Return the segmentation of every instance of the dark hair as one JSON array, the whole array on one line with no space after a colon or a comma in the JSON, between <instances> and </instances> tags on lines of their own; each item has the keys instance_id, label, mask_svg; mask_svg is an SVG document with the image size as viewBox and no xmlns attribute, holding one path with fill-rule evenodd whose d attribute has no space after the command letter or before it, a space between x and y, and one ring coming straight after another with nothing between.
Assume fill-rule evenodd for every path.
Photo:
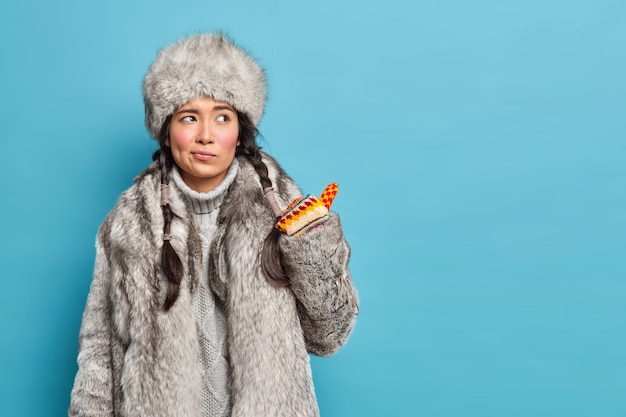
<instances>
[{"instance_id":1,"label":"dark hair","mask_svg":"<svg viewBox=\"0 0 626 417\"><path fill-rule=\"evenodd\" d=\"M269 176L267 167L262 160L260 149L256 141L259 132L245 113L238 113L239 127L239 140L240 144L237 150L237 154L246 158L253 166L259 177L261 185L264 190L273 186ZM265 239L261 255L261 263L262 269L269 283L276 287L284 287L289 284L289 280L284 271L281 264L280 253L278 246L278 242L281 232L274 226L271 231ZM275 223L279 221L281 216L276 216Z\"/></svg>"},{"instance_id":2,"label":"dark hair","mask_svg":"<svg viewBox=\"0 0 626 417\"><path fill-rule=\"evenodd\" d=\"M265 189L272 186L267 167L262 160L260 149L256 141L258 131L247 114L238 112L239 126L239 145L236 151L236 155L246 158L253 166L258 175L262 188ZM278 249L278 242L281 232L275 226L265 239L261 255L261 263L262 269L269 283L276 287L284 287L288 285L289 281L281 264L280 253ZM177 300L183 275L183 267L180 259L174 250L169 240L164 239L161 254L161 267L168 281L167 295L163 307L163 311L168 311ZM169 133L169 125L172 117L168 115L159 133L159 149L154 152L152 159L159 162L160 169L161 185L168 185L170 173L175 163L169 146L166 145ZM174 216L168 203L161 206L164 220L163 234L169 236L171 222ZM277 222L280 217L275 218Z\"/></svg>"}]
</instances>

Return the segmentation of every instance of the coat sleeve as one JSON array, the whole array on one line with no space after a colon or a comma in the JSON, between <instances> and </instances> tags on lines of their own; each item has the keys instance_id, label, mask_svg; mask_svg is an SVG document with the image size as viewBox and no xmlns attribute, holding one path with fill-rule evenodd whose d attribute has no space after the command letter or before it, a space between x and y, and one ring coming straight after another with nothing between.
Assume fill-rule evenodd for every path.
<instances>
[{"instance_id":1,"label":"coat sleeve","mask_svg":"<svg viewBox=\"0 0 626 417\"><path fill-rule=\"evenodd\" d=\"M103 252L102 245L98 241L94 275L84 312L79 337L78 370L75 378L68 415L71 417L76 416L113 416L114 412L113 395L113 378L111 340L111 314L109 268L106 256Z\"/></svg>"},{"instance_id":2,"label":"coat sleeve","mask_svg":"<svg viewBox=\"0 0 626 417\"><path fill-rule=\"evenodd\" d=\"M315 355L328 356L334 353L345 343L353 328L358 310L358 300L356 290L353 284L348 267L350 248L345 240L338 215L331 213L327 222L322 226L316 228L301 236L293 237L282 235L279 242L283 267L290 279L292 290L296 297L307 349Z\"/></svg>"}]
</instances>

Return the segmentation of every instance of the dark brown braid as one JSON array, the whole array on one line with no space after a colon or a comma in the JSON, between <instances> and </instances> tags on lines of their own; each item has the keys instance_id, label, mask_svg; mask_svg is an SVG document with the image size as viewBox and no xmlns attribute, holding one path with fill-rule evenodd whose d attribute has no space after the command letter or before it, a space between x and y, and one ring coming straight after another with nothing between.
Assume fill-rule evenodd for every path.
<instances>
[{"instance_id":1,"label":"dark brown braid","mask_svg":"<svg viewBox=\"0 0 626 417\"><path fill-rule=\"evenodd\" d=\"M170 239L170 230L171 222L174 216L169 204L169 199L163 200L161 205L164 221L164 225L163 232L164 236L161 254L161 267L168 281L167 295L163 307L163 311L168 311L173 305L177 299L179 292L183 274L183 266L181 261L171 244ZM173 167L174 162L171 150L166 144L168 136L170 117L168 117L165 122L159 134L159 139L160 149L153 154L153 160L158 161L160 166L161 186L169 186L169 175Z\"/></svg>"},{"instance_id":2,"label":"dark brown braid","mask_svg":"<svg viewBox=\"0 0 626 417\"><path fill-rule=\"evenodd\" d=\"M256 139L258 132L246 114L238 112L239 128L239 140L240 144L237 150L237 154L246 158L253 166L259 177L260 182L263 189L273 186L269 177L268 168L262 160L260 150L257 144ZM281 264L280 253L278 246L278 240L281 233L278 229L274 227L265 240L261 255L261 263L262 269L269 283L276 287L284 287L289 285L289 280L284 271ZM276 222L280 219L280 215L275 220Z\"/></svg>"}]
</instances>

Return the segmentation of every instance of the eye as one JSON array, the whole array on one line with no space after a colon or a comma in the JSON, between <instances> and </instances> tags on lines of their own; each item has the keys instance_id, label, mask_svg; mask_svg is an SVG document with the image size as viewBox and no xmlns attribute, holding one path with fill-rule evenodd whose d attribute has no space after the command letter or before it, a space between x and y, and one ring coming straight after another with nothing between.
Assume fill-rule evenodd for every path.
<instances>
[{"instance_id":1,"label":"eye","mask_svg":"<svg viewBox=\"0 0 626 417\"><path fill-rule=\"evenodd\" d=\"M230 121L230 117L229 116L225 114L220 114L222 115L217 116L216 121L219 122L224 123Z\"/></svg>"},{"instance_id":2,"label":"eye","mask_svg":"<svg viewBox=\"0 0 626 417\"><path fill-rule=\"evenodd\" d=\"M194 116L190 115L189 116L185 116L180 119L181 121L186 122L192 122L196 120Z\"/></svg>"}]
</instances>

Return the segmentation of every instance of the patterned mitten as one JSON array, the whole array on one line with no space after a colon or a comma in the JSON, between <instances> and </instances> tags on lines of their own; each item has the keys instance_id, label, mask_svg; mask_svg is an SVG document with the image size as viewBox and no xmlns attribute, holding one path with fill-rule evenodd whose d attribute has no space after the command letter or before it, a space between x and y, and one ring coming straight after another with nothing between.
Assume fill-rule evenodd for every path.
<instances>
[{"instance_id":1,"label":"patterned mitten","mask_svg":"<svg viewBox=\"0 0 626 417\"><path fill-rule=\"evenodd\" d=\"M290 236L299 236L325 223L328 218L330 208L338 190L337 183L330 183L324 190L319 199L312 195L296 198L287 208L283 213L283 215L276 225L278 229Z\"/></svg>"}]
</instances>

